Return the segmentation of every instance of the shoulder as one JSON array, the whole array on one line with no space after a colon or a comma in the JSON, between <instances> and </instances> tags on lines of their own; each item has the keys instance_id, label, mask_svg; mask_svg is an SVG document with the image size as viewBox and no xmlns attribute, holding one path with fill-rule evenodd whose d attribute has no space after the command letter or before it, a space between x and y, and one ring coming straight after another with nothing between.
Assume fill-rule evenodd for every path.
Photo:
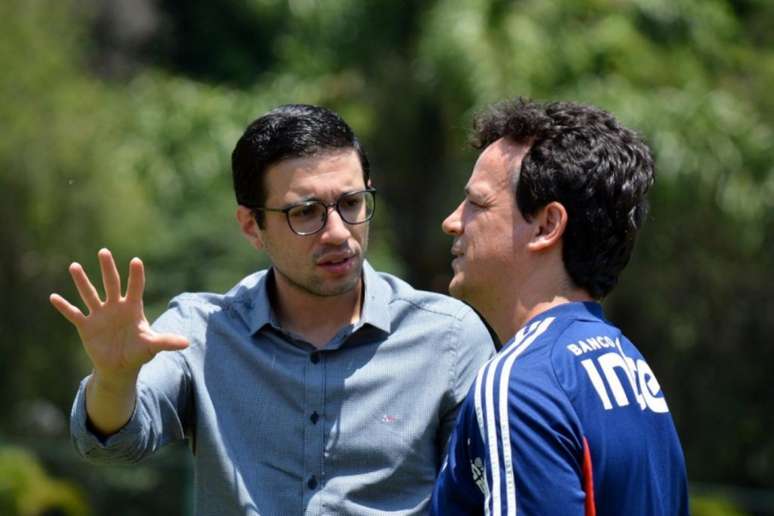
<instances>
[{"instance_id":1,"label":"shoulder","mask_svg":"<svg viewBox=\"0 0 774 516\"><path fill-rule=\"evenodd\" d=\"M471 308L462 302L444 294L416 289L407 282L389 273L377 272L376 275L389 292L388 301L391 311L398 312L405 310L418 310L430 317L446 318L461 321L465 320L475 313Z\"/></svg>"},{"instance_id":2,"label":"shoulder","mask_svg":"<svg viewBox=\"0 0 774 516\"><path fill-rule=\"evenodd\" d=\"M249 324L249 319L255 311L254 307L260 304L260 293L266 271L259 271L244 278L224 294L208 292L185 292L176 296L170 301L167 309L153 324L157 329L179 333L189 334L204 330L208 326L219 321L231 326L241 321L245 325Z\"/></svg>"},{"instance_id":3,"label":"shoulder","mask_svg":"<svg viewBox=\"0 0 774 516\"><path fill-rule=\"evenodd\" d=\"M441 346L452 353L452 360L460 360L462 355L471 354L479 358L474 359L479 366L482 361L492 355L494 350L492 335L484 322L472 308L464 303L447 295L416 289L406 282L390 274L376 273L387 292L386 298L392 329L400 328L413 334L420 333L435 347Z\"/></svg>"},{"instance_id":4,"label":"shoulder","mask_svg":"<svg viewBox=\"0 0 774 516\"><path fill-rule=\"evenodd\" d=\"M170 302L170 306L180 306L189 310L207 313L233 309L252 304L255 294L267 271L261 270L244 278L225 293L201 292L184 292L174 297Z\"/></svg>"},{"instance_id":5,"label":"shoulder","mask_svg":"<svg viewBox=\"0 0 774 516\"><path fill-rule=\"evenodd\" d=\"M617 329L595 313L589 312L581 303L544 312L531 320L500 350L497 356L488 363L481 374L482 388L488 383L495 392L500 391L500 396L507 396L510 402L531 404L535 400L554 400L554 403L564 405L576 396L584 367L581 349L610 350L615 347Z\"/></svg>"},{"instance_id":6,"label":"shoulder","mask_svg":"<svg viewBox=\"0 0 774 516\"><path fill-rule=\"evenodd\" d=\"M514 446L518 448L525 443L532 442L534 435L548 432L565 442L574 450L581 449L580 426L571 399L561 379L565 372L563 363L558 364L554 359L556 349L560 349L574 330L575 321L563 314L547 313L534 318L517 333L479 372L473 389L466 402L470 413L475 414L475 418L470 418L470 429L477 429L485 440L496 439L496 428L512 437Z\"/></svg>"},{"instance_id":7,"label":"shoulder","mask_svg":"<svg viewBox=\"0 0 774 516\"><path fill-rule=\"evenodd\" d=\"M429 352L441 362L440 367L447 371L455 387L455 400L461 400L468 388L470 379L475 372L494 352L493 339L485 324L475 311L464 303L445 295L416 289L396 276L371 270L366 275L366 290L372 307L379 307L383 312L382 318L389 320L391 338L418 345Z\"/></svg>"},{"instance_id":8,"label":"shoulder","mask_svg":"<svg viewBox=\"0 0 774 516\"><path fill-rule=\"evenodd\" d=\"M616 340L621 337L620 331L603 318L599 308L591 303L571 303L548 311L534 318L518 332L503 350L503 354L511 355L517 367L542 367L559 372L576 366L576 358L588 352L605 351L616 351Z\"/></svg>"},{"instance_id":9,"label":"shoulder","mask_svg":"<svg viewBox=\"0 0 774 516\"><path fill-rule=\"evenodd\" d=\"M626 388L632 375L642 360L639 351L624 337L619 329L604 319L600 313L582 313L570 309L549 315L554 318L544 331L530 342L529 333L522 340L521 346L509 346L511 356L518 355L511 367L501 367L509 377L510 391L515 398L536 397L536 392L561 404L569 403L582 412L597 406L601 398L605 408L610 408L611 404L606 393L608 383L614 387L613 394L624 403L624 395L618 388L619 384ZM643 370L648 366L642 365Z\"/></svg>"}]
</instances>

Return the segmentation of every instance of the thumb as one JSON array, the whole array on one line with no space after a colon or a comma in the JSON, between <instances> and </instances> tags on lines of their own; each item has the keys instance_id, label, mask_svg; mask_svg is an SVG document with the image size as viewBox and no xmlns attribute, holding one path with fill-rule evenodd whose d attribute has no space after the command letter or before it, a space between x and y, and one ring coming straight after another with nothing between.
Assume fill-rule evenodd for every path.
<instances>
[{"instance_id":1,"label":"thumb","mask_svg":"<svg viewBox=\"0 0 774 516\"><path fill-rule=\"evenodd\" d=\"M190 345L186 338L179 335L168 333L160 333L152 336L150 340L154 351L172 351L185 349Z\"/></svg>"}]
</instances>

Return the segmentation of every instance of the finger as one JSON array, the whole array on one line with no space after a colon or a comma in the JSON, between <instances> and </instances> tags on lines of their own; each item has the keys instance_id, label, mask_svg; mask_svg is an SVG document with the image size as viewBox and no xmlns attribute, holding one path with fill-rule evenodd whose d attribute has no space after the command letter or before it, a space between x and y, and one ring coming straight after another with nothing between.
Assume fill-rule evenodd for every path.
<instances>
[{"instance_id":1,"label":"finger","mask_svg":"<svg viewBox=\"0 0 774 516\"><path fill-rule=\"evenodd\" d=\"M127 283L126 299L129 301L141 301L144 292L145 280L144 267L142 261L136 257L130 261L128 278Z\"/></svg>"},{"instance_id":2,"label":"finger","mask_svg":"<svg viewBox=\"0 0 774 516\"><path fill-rule=\"evenodd\" d=\"M86 317L79 309L71 304L61 296L57 294L50 294L49 299L54 308L68 320L77 327L78 327L85 321Z\"/></svg>"},{"instance_id":3,"label":"finger","mask_svg":"<svg viewBox=\"0 0 774 516\"><path fill-rule=\"evenodd\" d=\"M108 249L102 248L98 253L104 288L105 290L106 301L117 301L120 297L121 290L120 283L120 277L111 253Z\"/></svg>"},{"instance_id":4,"label":"finger","mask_svg":"<svg viewBox=\"0 0 774 516\"><path fill-rule=\"evenodd\" d=\"M69 271L79 293L90 312L93 311L101 306L101 301L95 288L89 279L81 265L77 263L72 263L69 268Z\"/></svg>"},{"instance_id":5,"label":"finger","mask_svg":"<svg viewBox=\"0 0 774 516\"><path fill-rule=\"evenodd\" d=\"M190 345L186 338L175 334L165 333L163 334L156 334L151 337L150 342L155 352L162 351L172 351L185 349Z\"/></svg>"}]
</instances>

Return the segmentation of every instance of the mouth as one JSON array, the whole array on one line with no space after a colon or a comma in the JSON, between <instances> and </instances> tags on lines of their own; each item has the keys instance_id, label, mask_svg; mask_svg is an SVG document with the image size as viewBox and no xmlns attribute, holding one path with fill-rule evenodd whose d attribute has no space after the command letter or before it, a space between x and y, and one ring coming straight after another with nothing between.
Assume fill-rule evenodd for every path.
<instances>
[{"instance_id":1,"label":"mouth","mask_svg":"<svg viewBox=\"0 0 774 516\"><path fill-rule=\"evenodd\" d=\"M316 265L321 268L329 272L337 275L346 273L354 267L356 263L356 254L350 250L345 252L341 252L331 253L323 256L317 260Z\"/></svg>"},{"instance_id":2,"label":"mouth","mask_svg":"<svg viewBox=\"0 0 774 516\"><path fill-rule=\"evenodd\" d=\"M451 265L452 269L456 269L456 267L460 265L460 263L464 257L464 252L461 247L455 242L452 246L450 251L452 256Z\"/></svg>"}]
</instances>

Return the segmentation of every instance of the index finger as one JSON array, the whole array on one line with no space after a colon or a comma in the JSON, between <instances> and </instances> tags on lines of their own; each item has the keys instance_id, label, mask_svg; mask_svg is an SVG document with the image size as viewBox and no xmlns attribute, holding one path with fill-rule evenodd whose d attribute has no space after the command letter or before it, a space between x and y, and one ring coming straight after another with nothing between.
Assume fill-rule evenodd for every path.
<instances>
[{"instance_id":1,"label":"index finger","mask_svg":"<svg viewBox=\"0 0 774 516\"><path fill-rule=\"evenodd\" d=\"M98 293L86 274L82 266L78 262L73 262L68 269L76 287L80 295L90 312L92 312L101 306L101 302Z\"/></svg>"}]
</instances>

